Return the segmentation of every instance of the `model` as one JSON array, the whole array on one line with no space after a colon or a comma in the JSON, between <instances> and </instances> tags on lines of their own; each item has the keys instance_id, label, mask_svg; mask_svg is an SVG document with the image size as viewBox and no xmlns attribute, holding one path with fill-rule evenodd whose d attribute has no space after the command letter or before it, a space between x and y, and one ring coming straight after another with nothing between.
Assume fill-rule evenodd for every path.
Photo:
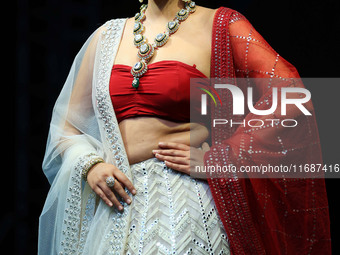
<instances>
[{"instance_id":1,"label":"model","mask_svg":"<svg viewBox=\"0 0 340 255\"><path fill-rule=\"evenodd\" d=\"M147 4L143 4L134 17L114 19L107 22L93 33L76 56L68 77L54 108L43 166L44 171L51 185L40 220L39 239L39 254L274 254L325 254L330 252L328 206L323 179L221 178L214 176L206 179L192 178L193 162L197 165L256 165L262 162L276 164L280 162L293 163L298 154L303 162L317 162L321 160L315 117L298 116L297 110L288 110L288 117L300 118L299 127L286 131L276 125L259 128L218 126L210 131L203 123L190 121L190 78L269 78L271 82L255 82L257 109L263 109L272 103L271 88L287 86L289 78L299 78L298 73L294 67L273 50L242 14L226 7L211 9L199 6L189 0L149 0ZM224 118L233 116L230 102L221 110L210 107L211 118ZM230 93L219 91L221 102L230 101ZM246 120L253 117L248 113ZM314 111L310 103L308 109Z\"/></svg>"}]
</instances>

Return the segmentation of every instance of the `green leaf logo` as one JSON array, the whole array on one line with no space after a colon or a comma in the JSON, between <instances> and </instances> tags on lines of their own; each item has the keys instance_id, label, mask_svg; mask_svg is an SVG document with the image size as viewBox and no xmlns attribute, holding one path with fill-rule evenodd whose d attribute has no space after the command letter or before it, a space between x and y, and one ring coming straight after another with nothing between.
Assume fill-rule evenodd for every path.
<instances>
[{"instance_id":1,"label":"green leaf logo","mask_svg":"<svg viewBox=\"0 0 340 255\"><path fill-rule=\"evenodd\" d=\"M217 106L217 102L215 98L211 92L204 88L198 87L198 89L200 89L206 93L211 97L215 104L215 106ZM222 107L222 101L220 97L216 91L215 89L211 88L211 89L216 95L220 102L220 103Z\"/></svg>"}]
</instances>

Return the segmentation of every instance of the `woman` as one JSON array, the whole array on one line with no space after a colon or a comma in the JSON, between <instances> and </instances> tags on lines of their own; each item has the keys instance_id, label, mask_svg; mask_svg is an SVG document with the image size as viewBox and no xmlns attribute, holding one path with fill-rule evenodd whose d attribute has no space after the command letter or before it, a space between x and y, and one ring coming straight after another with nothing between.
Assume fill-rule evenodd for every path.
<instances>
[{"instance_id":1,"label":"woman","mask_svg":"<svg viewBox=\"0 0 340 255\"><path fill-rule=\"evenodd\" d=\"M292 109L287 115L301 118L302 125L288 132L275 126L249 130L245 127L216 127L210 132L201 121L190 123L190 101L189 86L190 78L229 78L231 82L235 77L256 78L270 78L270 83L254 81L258 106L263 109L262 102L272 103L268 88L288 86L287 78L299 77L296 69L275 52L239 12L223 7L215 10L197 6L192 1L172 0L150 0L134 18L110 20L92 34L78 54L54 109L43 167L51 186L40 220L39 254L210 254L259 254L308 253L329 252L328 208L323 180L297 180L293 183L285 180L233 178L211 176L206 181L190 177L194 166L232 163L238 167L242 164L258 164L263 157L268 163L293 162L302 151L308 152L302 161L321 162L315 119L300 116ZM231 117L230 105L219 110L210 104L211 119ZM308 128L309 132L294 150L296 136ZM218 90L223 103L230 99L230 93ZM253 154L248 148L262 149L261 155ZM289 192L299 192L292 198ZM282 154L282 147L289 152ZM310 103L307 109L314 111ZM273 143L273 138L281 137Z\"/></svg>"}]
</instances>

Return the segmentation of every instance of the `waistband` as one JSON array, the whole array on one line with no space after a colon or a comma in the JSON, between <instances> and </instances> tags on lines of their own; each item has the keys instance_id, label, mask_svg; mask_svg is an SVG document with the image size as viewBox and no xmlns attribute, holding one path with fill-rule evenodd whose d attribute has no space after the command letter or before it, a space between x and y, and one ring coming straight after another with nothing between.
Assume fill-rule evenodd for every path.
<instances>
[{"instance_id":1,"label":"waistband","mask_svg":"<svg viewBox=\"0 0 340 255\"><path fill-rule=\"evenodd\" d=\"M152 163L160 163L165 166L166 166L165 162L155 157L153 157L148 159L135 163L130 165L131 169L133 167L137 167Z\"/></svg>"}]
</instances>

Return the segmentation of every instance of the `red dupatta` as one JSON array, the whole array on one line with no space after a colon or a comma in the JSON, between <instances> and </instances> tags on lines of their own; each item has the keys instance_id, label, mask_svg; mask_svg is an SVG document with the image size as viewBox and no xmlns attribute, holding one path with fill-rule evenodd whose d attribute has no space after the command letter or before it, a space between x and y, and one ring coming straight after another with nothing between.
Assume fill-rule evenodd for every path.
<instances>
[{"instance_id":1,"label":"red dupatta","mask_svg":"<svg viewBox=\"0 0 340 255\"><path fill-rule=\"evenodd\" d=\"M232 254L331 254L328 202L325 187L324 179L278 179L268 178L264 179L238 178L216 178L209 176L208 181L221 219L228 235ZM320 144L314 111L311 104L312 116L299 116L299 125L294 128L290 128L288 132L273 128L267 128L260 130L241 127L219 126L211 127L212 147L204 156L205 167L232 163L236 167L243 165L256 165L264 162L275 165L280 162L291 163L322 163ZM241 77L254 78L299 78L298 70L275 52L243 15L232 9L221 7L216 12L213 26L211 68L211 78L227 78L231 80ZM226 104L222 109L211 105L211 114L212 118L232 119L231 104ZM258 105L265 101L271 105L271 99L269 91L262 83L256 83L255 87ZM217 90L223 102L229 102L231 98L227 90ZM255 116L249 113L244 117L248 119ZM245 84L237 84L244 90ZM276 85L283 87L284 83Z\"/></svg>"}]
</instances>

